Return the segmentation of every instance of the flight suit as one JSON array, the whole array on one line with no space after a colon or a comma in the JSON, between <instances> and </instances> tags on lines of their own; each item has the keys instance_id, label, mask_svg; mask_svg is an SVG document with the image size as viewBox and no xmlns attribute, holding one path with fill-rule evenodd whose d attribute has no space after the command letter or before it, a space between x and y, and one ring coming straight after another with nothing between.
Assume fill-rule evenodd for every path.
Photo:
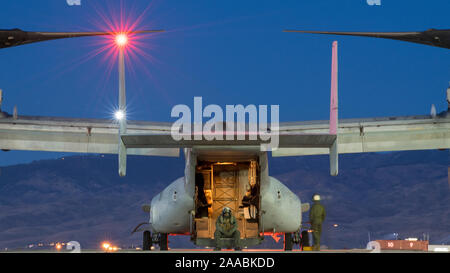
<instances>
[{"instance_id":1,"label":"flight suit","mask_svg":"<svg viewBox=\"0 0 450 273\"><path fill-rule=\"evenodd\" d=\"M234 238L234 249L240 249L240 233L238 229L238 224L235 217L230 213L227 215L223 212L218 218L216 222L216 230L214 234L214 238L216 246L216 249L220 249L224 246L221 241L222 238Z\"/></svg>"},{"instance_id":2,"label":"flight suit","mask_svg":"<svg viewBox=\"0 0 450 273\"><path fill-rule=\"evenodd\" d=\"M326 215L324 206L318 201L314 201L314 202L310 210L310 214L309 218L311 223L311 228L313 231L313 242L314 240L313 250L320 250L320 240L322 229L322 224L324 220Z\"/></svg>"}]
</instances>

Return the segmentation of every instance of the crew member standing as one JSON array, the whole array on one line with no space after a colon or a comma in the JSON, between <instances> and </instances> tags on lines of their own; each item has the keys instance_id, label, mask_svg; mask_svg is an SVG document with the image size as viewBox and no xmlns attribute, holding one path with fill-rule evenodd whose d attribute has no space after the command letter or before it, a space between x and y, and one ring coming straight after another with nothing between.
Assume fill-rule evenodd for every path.
<instances>
[{"instance_id":1,"label":"crew member standing","mask_svg":"<svg viewBox=\"0 0 450 273\"><path fill-rule=\"evenodd\" d=\"M309 217L311 224L311 228L313 231L313 242L314 240L313 250L318 251L320 250L320 240L322 229L322 224L324 220L326 215L324 206L320 203L321 198L319 194L314 194L313 197L313 204L310 210L310 214Z\"/></svg>"}]
</instances>

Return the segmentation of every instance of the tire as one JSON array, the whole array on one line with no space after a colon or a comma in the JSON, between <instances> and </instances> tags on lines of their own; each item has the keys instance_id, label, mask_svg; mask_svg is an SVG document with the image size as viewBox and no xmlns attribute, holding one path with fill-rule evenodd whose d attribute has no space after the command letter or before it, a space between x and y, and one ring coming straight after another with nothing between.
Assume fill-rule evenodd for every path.
<instances>
[{"instance_id":1,"label":"tire","mask_svg":"<svg viewBox=\"0 0 450 273\"><path fill-rule=\"evenodd\" d=\"M293 247L293 244L292 233L285 233L284 236L284 251L292 251Z\"/></svg>"},{"instance_id":2,"label":"tire","mask_svg":"<svg viewBox=\"0 0 450 273\"><path fill-rule=\"evenodd\" d=\"M167 251L168 249L168 234L166 233L161 233L160 236L160 241L159 243L161 252L162 251Z\"/></svg>"},{"instance_id":3,"label":"tire","mask_svg":"<svg viewBox=\"0 0 450 273\"><path fill-rule=\"evenodd\" d=\"M306 231L302 231L301 234L300 247L303 251L303 247L308 247L312 245L310 243L308 231L304 230Z\"/></svg>"},{"instance_id":4,"label":"tire","mask_svg":"<svg viewBox=\"0 0 450 273\"><path fill-rule=\"evenodd\" d=\"M151 232L149 231L144 231L143 234L143 249L144 251L148 251L151 250L152 243L152 239Z\"/></svg>"}]
</instances>

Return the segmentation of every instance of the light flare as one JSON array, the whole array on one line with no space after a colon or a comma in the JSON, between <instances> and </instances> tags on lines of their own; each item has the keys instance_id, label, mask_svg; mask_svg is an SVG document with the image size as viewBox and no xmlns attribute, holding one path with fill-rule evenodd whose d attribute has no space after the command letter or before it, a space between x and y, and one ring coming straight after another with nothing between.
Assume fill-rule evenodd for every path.
<instances>
[{"instance_id":1,"label":"light flare","mask_svg":"<svg viewBox=\"0 0 450 273\"><path fill-rule=\"evenodd\" d=\"M88 20L93 27L83 31L99 31L111 33L109 35L99 36L95 39L89 39L90 43L89 47L94 47L77 65L99 57L104 75L99 82L96 91L98 94L92 104L104 105L105 98L109 99L111 88L107 85L116 70L119 58L119 54L123 54L125 66L128 75L135 79L137 76L137 71L142 71L152 78L154 77L147 67L158 62L153 52L157 46L152 42L160 36L160 32L146 33L132 33L136 32L148 30L160 29L160 26L156 27L156 20L151 18L155 18L155 14L152 15L156 1L151 1L145 6L139 5L130 1L118 0L120 4L112 4L113 1L106 1L104 5L97 4L92 1L92 6L94 14ZM106 112L110 115L112 119L117 120L116 112L117 108L116 103L111 101L107 107ZM134 114L130 111L130 100L127 106L126 119ZM142 94L132 94L144 96L143 90L137 89Z\"/></svg>"},{"instance_id":2,"label":"light flare","mask_svg":"<svg viewBox=\"0 0 450 273\"><path fill-rule=\"evenodd\" d=\"M110 243L106 242L105 241L102 245L102 248L106 250L110 247Z\"/></svg>"},{"instance_id":3,"label":"light flare","mask_svg":"<svg viewBox=\"0 0 450 273\"><path fill-rule=\"evenodd\" d=\"M125 118L125 112L122 110L117 110L114 114L115 119L120 121L121 120Z\"/></svg>"},{"instance_id":4,"label":"light flare","mask_svg":"<svg viewBox=\"0 0 450 273\"><path fill-rule=\"evenodd\" d=\"M117 46L122 47L126 46L128 42L128 38L127 34L121 33L122 34L117 34L115 40L115 41L117 45Z\"/></svg>"},{"instance_id":5,"label":"light flare","mask_svg":"<svg viewBox=\"0 0 450 273\"><path fill-rule=\"evenodd\" d=\"M55 246L56 250L59 251L62 249L62 245L59 243L58 242Z\"/></svg>"}]
</instances>

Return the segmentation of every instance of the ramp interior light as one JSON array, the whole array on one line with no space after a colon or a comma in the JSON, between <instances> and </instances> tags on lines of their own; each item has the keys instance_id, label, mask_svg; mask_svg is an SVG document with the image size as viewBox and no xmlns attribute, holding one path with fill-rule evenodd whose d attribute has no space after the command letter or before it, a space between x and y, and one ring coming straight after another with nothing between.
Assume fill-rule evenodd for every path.
<instances>
[{"instance_id":1,"label":"ramp interior light","mask_svg":"<svg viewBox=\"0 0 450 273\"><path fill-rule=\"evenodd\" d=\"M128 38L126 34L119 34L117 35L116 36L116 40L115 38L116 44L120 47L121 47L125 46L128 42Z\"/></svg>"},{"instance_id":2,"label":"ramp interior light","mask_svg":"<svg viewBox=\"0 0 450 273\"><path fill-rule=\"evenodd\" d=\"M116 120L120 120L124 119L125 115L125 112L123 110L119 110L115 112L114 115Z\"/></svg>"}]
</instances>

